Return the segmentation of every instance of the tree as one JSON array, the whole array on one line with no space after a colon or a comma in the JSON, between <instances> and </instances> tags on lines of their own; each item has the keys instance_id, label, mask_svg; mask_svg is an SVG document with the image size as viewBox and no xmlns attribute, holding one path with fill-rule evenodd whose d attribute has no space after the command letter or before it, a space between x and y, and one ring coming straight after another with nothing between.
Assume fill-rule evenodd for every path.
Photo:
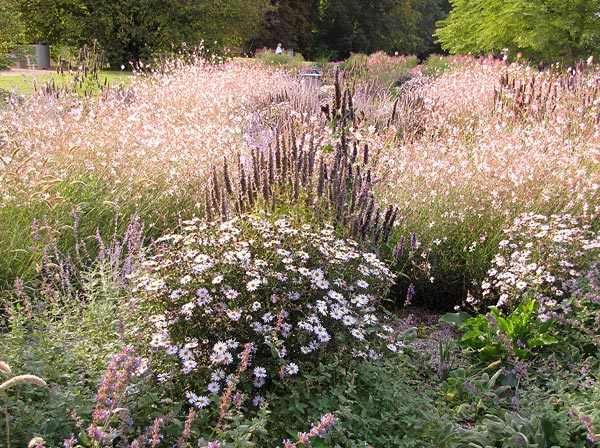
<instances>
[{"instance_id":1,"label":"tree","mask_svg":"<svg viewBox=\"0 0 600 448\"><path fill-rule=\"evenodd\" d=\"M4 2L0 2L0 69L6 69L10 64L10 60L7 54L14 48L15 44L20 42L23 38L23 28L18 11L18 6L14 0L5 0Z\"/></svg>"},{"instance_id":2,"label":"tree","mask_svg":"<svg viewBox=\"0 0 600 448\"><path fill-rule=\"evenodd\" d=\"M199 33L209 43L214 42L232 48L241 46L259 36L264 26L266 16L272 8L269 0L206 0L203 11L195 25Z\"/></svg>"},{"instance_id":3,"label":"tree","mask_svg":"<svg viewBox=\"0 0 600 448\"><path fill-rule=\"evenodd\" d=\"M557 60L562 58L574 60L586 55L597 54L600 48L600 0L451 0L452 8L447 18L440 22L436 35L443 48L453 53L475 53L498 52L507 47L514 56L519 51L526 57L535 60Z\"/></svg>"},{"instance_id":4,"label":"tree","mask_svg":"<svg viewBox=\"0 0 600 448\"><path fill-rule=\"evenodd\" d=\"M19 11L25 27L25 35L29 43L42 42L54 45L74 42L78 37L80 33L80 22L85 13L83 6L78 0L16 0L14 4L18 3Z\"/></svg>"},{"instance_id":5,"label":"tree","mask_svg":"<svg viewBox=\"0 0 600 448\"><path fill-rule=\"evenodd\" d=\"M450 10L450 4L449 0L421 0L413 2L413 6L418 15L418 21L414 36L412 39L414 47L407 53L415 53L420 59L424 59L431 54L441 52L441 47L434 37L437 22L446 18Z\"/></svg>"},{"instance_id":6,"label":"tree","mask_svg":"<svg viewBox=\"0 0 600 448\"><path fill-rule=\"evenodd\" d=\"M318 39L321 47L333 51L338 57L345 58L351 53L370 53L380 50L390 53L417 54L423 58L435 49L433 34L436 22L445 17L449 8L448 0L373 0L369 1L353 0L325 0L320 2L319 19L317 30Z\"/></svg>"},{"instance_id":7,"label":"tree","mask_svg":"<svg viewBox=\"0 0 600 448\"><path fill-rule=\"evenodd\" d=\"M266 15L263 29L253 41L249 43L251 47L256 48L267 47L271 48L275 47L278 43L282 43L284 48L291 49L298 51L305 55L312 55L312 49L314 41L314 37L313 33L318 15L320 0L271 0L271 9Z\"/></svg>"},{"instance_id":8,"label":"tree","mask_svg":"<svg viewBox=\"0 0 600 448\"><path fill-rule=\"evenodd\" d=\"M210 46L238 46L257 35L269 6L269 0L18 0L32 40L42 40L51 44L69 43L78 45L89 44L96 41L105 52L108 61L112 67L150 60L160 53L171 50L173 45L178 48L184 41L193 46L203 40Z\"/></svg>"}]
</instances>

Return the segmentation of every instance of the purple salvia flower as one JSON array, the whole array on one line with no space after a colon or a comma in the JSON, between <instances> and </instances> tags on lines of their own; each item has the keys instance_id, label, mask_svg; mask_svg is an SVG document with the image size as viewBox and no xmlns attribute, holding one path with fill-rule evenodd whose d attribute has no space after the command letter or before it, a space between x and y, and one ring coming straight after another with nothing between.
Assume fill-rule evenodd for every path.
<instances>
[{"instance_id":1,"label":"purple salvia flower","mask_svg":"<svg viewBox=\"0 0 600 448\"><path fill-rule=\"evenodd\" d=\"M417 249L418 245L417 237L416 232L412 232L411 235L411 247L413 250Z\"/></svg>"},{"instance_id":2,"label":"purple salvia flower","mask_svg":"<svg viewBox=\"0 0 600 448\"><path fill-rule=\"evenodd\" d=\"M413 283L411 283L408 288L407 293L405 304L405 306L407 306L411 305L413 299L415 294L415 287Z\"/></svg>"},{"instance_id":3,"label":"purple salvia flower","mask_svg":"<svg viewBox=\"0 0 600 448\"><path fill-rule=\"evenodd\" d=\"M303 432L299 432L297 435L298 439L299 439L298 443L304 444L305 446L310 447L311 446L310 439L308 433Z\"/></svg>"},{"instance_id":4,"label":"purple salvia flower","mask_svg":"<svg viewBox=\"0 0 600 448\"><path fill-rule=\"evenodd\" d=\"M402 236L399 241L398 243L393 250L393 257L396 258L403 252L405 243L405 238L406 237Z\"/></svg>"},{"instance_id":5,"label":"purple salvia flower","mask_svg":"<svg viewBox=\"0 0 600 448\"><path fill-rule=\"evenodd\" d=\"M70 438L63 441L63 448L71 448L77 444L78 442L78 440L73 436L75 435L71 434Z\"/></svg>"}]
</instances>

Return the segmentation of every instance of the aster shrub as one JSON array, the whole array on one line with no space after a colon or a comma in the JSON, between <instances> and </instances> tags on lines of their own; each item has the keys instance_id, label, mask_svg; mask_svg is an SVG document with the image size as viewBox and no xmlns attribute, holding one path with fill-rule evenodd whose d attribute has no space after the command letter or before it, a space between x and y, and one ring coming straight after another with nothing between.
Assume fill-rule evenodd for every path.
<instances>
[{"instance_id":1,"label":"aster shrub","mask_svg":"<svg viewBox=\"0 0 600 448\"><path fill-rule=\"evenodd\" d=\"M581 335L594 333L593 326L596 322L594 305L595 293L589 293L589 288L593 289L594 279L590 265L597 256L600 245L600 235L578 219L569 214L548 216L523 212L514 222L512 226L504 230L506 238L499 242L499 250L493 258L492 265L481 285L483 291L481 300L469 295L466 302L477 309L486 304L490 312L472 317L464 312L446 315L443 319L466 331L459 339L459 345L475 351L480 359L486 362L515 357L524 359L550 345L556 353L558 341L576 340L574 346L585 353L590 343L582 343ZM568 342L562 346L571 357L573 350ZM585 329L581 333L573 329Z\"/></svg>"},{"instance_id":2,"label":"aster shrub","mask_svg":"<svg viewBox=\"0 0 600 448\"><path fill-rule=\"evenodd\" d=\"M131 276L138 303L144 312L150 312L149 323L152 329L148 342L152 368L159 381L171 381L191 404L201 409L228 396L234 385L238 390L237 403L252 403L259 408L266 403L260 390L268 389L271 380L302 374L304 367L317 360L322 362L332 355L376 359L385 351L397 351L402 343L395 342L395 331L377 311L380 298L393 282L393 275L374 253L363 251L357 242L336 236L334 228L328 225L318 228L306 224L298 225L287 219L264 215L239 215L226 223L206 222L197 218L184 222L181 233L165 235L159 239L153 253L144 263L144 269Z\"/></svg>"},{"instance_id":3,"label":"aster shrub","mask_svg":"<svg viewBox=\"0 0 600 448\"><path fill-rule=\"evenodd\" d=\"M576 290L578 278L586 272L591 260L598 256L600 245L600 235L578 219L570 214L548 216L530 213L523 213L517 217L512 226L504 230L506 238L499 242L499 252L493 257L492 266L482 284L484 304L496 301L496 307L510 309L518 305L524 297L530 297L537 303L539 316L543 320L549 320L557 311L564 310L561 304Z\"/></svg>"}]
</instances>

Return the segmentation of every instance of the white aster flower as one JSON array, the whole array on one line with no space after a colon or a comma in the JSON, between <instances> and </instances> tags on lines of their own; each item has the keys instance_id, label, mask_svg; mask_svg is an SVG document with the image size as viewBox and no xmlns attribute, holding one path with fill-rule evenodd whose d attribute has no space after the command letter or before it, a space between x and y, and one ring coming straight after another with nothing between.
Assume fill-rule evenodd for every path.
<instances>
[{"instance_id":1,"label":"white aster flower","mask_svg":"<svg viewBox=\"0 0 600 448\"><path fill-rule=\"evenodd\" d=\"M299 369L298 365L295 363L291 362L285 368L288 375L294 375L298 373Z\"/></svg>"},{"instance_id":2,"label":"white aster flower","mask_svg":"<svg viewBox=\"0 0 600 448\"><path fill-rule=\"evenodd\" d=\"M263 367L258 366L254 368L253 373L255 377L260 378L265 378L267 375L267 370Z\"/></svg>"},{"instance_id":3,"label":"white aster flower","mask_svg":"<svg viewBox=\"0 0 600 448\"><path fill-rule=\"evenodd\" d=\"M207 386L207 390L211 393L215 393L219 392L220 388L220 385L216 382L212 381L214 382L210 382Z\"/></svg>"}]
</instances>

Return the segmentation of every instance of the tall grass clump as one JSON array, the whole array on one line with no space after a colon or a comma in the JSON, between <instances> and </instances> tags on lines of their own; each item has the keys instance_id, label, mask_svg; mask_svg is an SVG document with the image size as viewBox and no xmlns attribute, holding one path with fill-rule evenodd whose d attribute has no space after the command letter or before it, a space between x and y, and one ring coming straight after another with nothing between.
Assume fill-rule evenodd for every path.
<instances>
[{"instance_id":1,"label":"tall grass clump","mask_svg":"<svg viewBox=\"0 0 600 448\"><path fill-rule=\"evenodd\" d=\"M402 55L389 56L385 52L379 51L369 55L361 54L353 54L346 60L339 63L339 68L345 72L351 73L354 79L377 83L380 87L389 88L402 76L410 72L418 63L417 57L413 55L406 56Z\"/></svg>"},{"instance_id":2,"label":"tall grass clump","mask_svg":"<svg viewBox=\"0 0 600 448\"><path fill-rule=\"evenodd\" d=\"M425 267L415 283L419 295L430 305L450 308L468 296L481 294L481 284L503 232L522 211L546 215L569 214L581 217L597 229L598 199L597 172L598 102L593 100L599 80L597 67L591 66L583 71L559 76L549 73L539 73L521 65L511 65L489 60L473 61L428 81L426 88L420 90L419 125L407 133L405 123L391 120L391 131L403 130L383 146L375 175L384 179L378 190L382 199L399 207L398 218L402 224L395 239L408 241L414 231L420 246L413 252L406 251L400 266ZM532 92L555 92L544 97Z\"/></svg>"},{"instance_id":3,"label":"tall grass clump","mask_svg":"<svg viewBox=\"0 0 600 448\"><path fill-rule=\"evenodd\" d=\"M83 97L47 92L42 89L24 99L22 104L10 103L0 110L0 138L2 142L2 165L0 169L0 212L6 225L0 231L3 285L7 287L16 277L31 278L35 275L30 269L38 259L28 249L32 244L29 227L36 219L44 222L46 228L57 234L61 251L68 251L73 245L67 228L74 213L81 218L80 235L82 239L93 238L97 229L106 238L116 210L127 215L137 213L151 230L175 226L179 215L190 215L196 212L199 192L211 174L205 160L220 160L223 154L234 154L246 145L243 134L256 101L284 88L291 79L272 70L245 64L220 65L199 58L192 64L166 60L153 76L135 76L128 90L109 90L104 95ZM251 82L252 90L243 86Z\"/></svg>"}]
</instances>

